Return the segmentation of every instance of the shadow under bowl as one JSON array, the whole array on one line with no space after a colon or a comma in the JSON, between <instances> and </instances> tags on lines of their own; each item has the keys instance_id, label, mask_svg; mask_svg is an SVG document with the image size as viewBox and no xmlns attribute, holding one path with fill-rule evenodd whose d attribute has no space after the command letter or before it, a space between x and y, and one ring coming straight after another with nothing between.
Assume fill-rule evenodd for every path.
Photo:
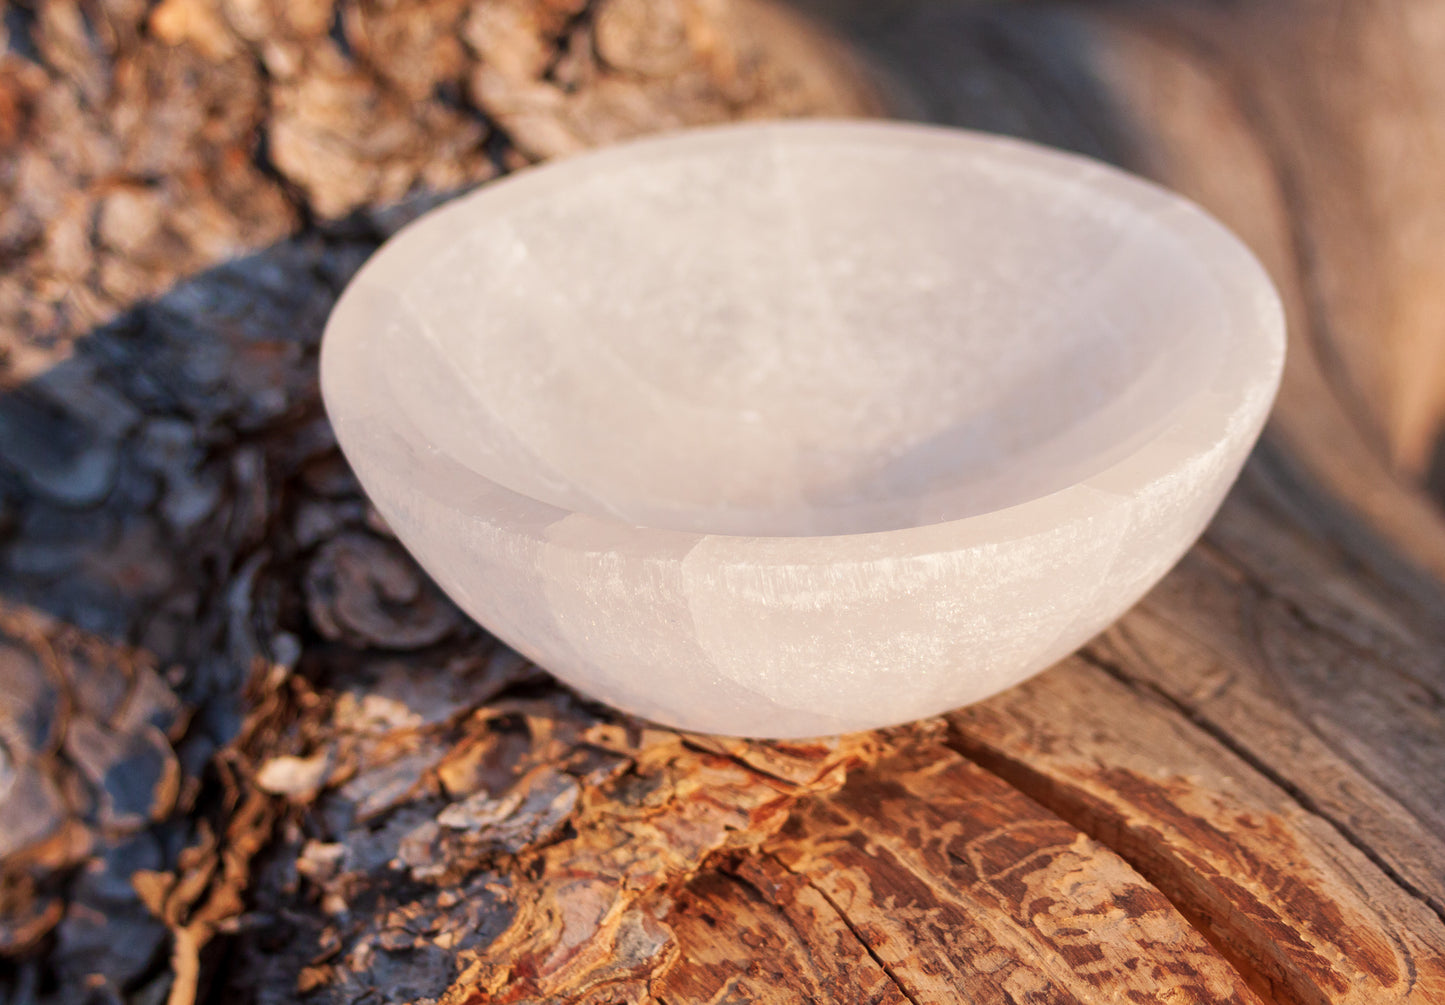
<instances>
[{"instance_id":1,"label":"shadow under bowl","mask_svg":"<svg viewBox=\"0 0 1445 1005\"><path fill-rule=\"evenodd\" d=\"M937 713L993 694L1062 658L1121 615L1179 559L1214 513L1260 432L1281 377L1285 322L1267 274L1237 239L1186 200L1102 164L1017 141L948 129L882 122L789 122L701 129L630 143L513 175L430 213L387 243L356 276L335 307L322 344L321 387L342 448L380 512L422 565L461 607L511 646L583 692L672 727L740 735L798 737L881 726Z\"/></svg>"}]
</instances>

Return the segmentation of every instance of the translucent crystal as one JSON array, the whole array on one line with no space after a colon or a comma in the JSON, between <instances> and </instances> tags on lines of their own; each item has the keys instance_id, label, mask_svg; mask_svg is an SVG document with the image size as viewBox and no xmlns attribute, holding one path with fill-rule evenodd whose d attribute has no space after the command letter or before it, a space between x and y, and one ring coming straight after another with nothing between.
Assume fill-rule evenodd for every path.
<instances>
[{"instance_id":1,"label":"translucent crystal","mask_svg":"<svg viewBox=\"0 0 1445 1005\"><path fill-rule=\"evenodd\" d=\"M1260 431L1281 375L1284 341L1281 304L1261 267L1235 238L1191 204L1152 185L1085 159L1001 138L909 124L814 122L721 127L630 143L511 176L435 211L394 238L361 271L338 303L323 341L322 388L343 449L389 525L455 602L506 642L581 691L665 724L701 731L780 737L849 731L922 717L988 696L1057 661L1117 618L1168 570L1209 521Z\"/></svg>"}]
</instances>

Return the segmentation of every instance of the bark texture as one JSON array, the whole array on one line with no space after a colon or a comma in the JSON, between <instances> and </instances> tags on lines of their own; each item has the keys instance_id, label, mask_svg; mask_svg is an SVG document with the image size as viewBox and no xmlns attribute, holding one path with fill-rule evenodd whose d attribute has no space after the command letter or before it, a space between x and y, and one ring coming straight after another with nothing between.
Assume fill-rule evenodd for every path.
<instances>
[{"instance_id":1,"label":"bark texture","mask_svg":"<svg viewBox=\"0 0 1445 1005\"><path fill-rule=\"evenodd\" d=\"M1445 9L1431 0L1278 0L1246 5L1136 0L1090 5L642 0L0 0L0 946L0 999L22 1002L366 1001L519 1002L1445 1002L1445 244ZM756 743L678 734L619 716L573 695L463 619L417 569L369 507L336 450L315 389L315 345L333 297L380 240L439 198L527 163L658 128L747 116L881 113L977 126L1077 149L1151 175L1205 203L1254 246L1284 291L1292 329L1286 384L1265 440L1204 540L1140 606L1074 658L993 700L906 728L805 743Z\"/></svg>"}]
</instances>

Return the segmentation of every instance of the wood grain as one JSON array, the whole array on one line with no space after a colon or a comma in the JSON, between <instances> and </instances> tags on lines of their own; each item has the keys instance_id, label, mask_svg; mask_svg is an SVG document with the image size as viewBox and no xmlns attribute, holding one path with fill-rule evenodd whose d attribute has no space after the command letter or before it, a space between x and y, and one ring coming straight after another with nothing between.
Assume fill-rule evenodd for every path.
<instances>
[{"instance_id":1,"label":"wood grain","mask_svg":"<svg viewBox=\"0 0 1445 1005\"><path fill-rule=\"evenodd\" d=\"M957 713L955 743L962 750L1120 852L1200 925L1246 975L1278 1001L1436 1001L1445 991L1445 927L1428 905L1413 897L1325 820L1310 812L1204 730L1181 721L1176 705L1146 690L1138 690L1081 657L993 702Z\"/></svg>"},{"instance_id":2,"label":"wood grain","mask_svg":"<svg viewBox=\"0 0 1445 1005\"><path fill-rule=\"evenodd\" d=\"M833 902L916 1001L947 1002L963 993L980 1002L1108 1000L1226 1002L1254 1002L1237 974L1161 894L1117 856L986 771L946 748L927 746L858 772L835 797L803 806L770 852Z\"/></svg>"},{"instance_id":3,"label":"wood grain","mask_svg":"<svg viewBox=\"0 0 1445 1005\"><path fill-rule=\"evenodd\" d=\"M859 0L595 0L309 0L302 4L61 0L0 7L0 320L0 997L18 1001L131 1000L549 1002L1445 1002L1445 522L1435 492L1445 476L1445 252L1440 251L1445 14L1433 0L976 4ZM732 117L883 112L1022 135L1130 166L1201 201L1251 243L1283 291L1292 330L1285 384L1266 438L1204 540L1135 610L1081 653L1018 689L935 722L812 744L767 744L679 735L592 706L484 636L438 594L374 516L336 450L314 387L316 341L335 292L382 238L447 193L538 160L658 128Z\"/></svg>"}]
</instances>

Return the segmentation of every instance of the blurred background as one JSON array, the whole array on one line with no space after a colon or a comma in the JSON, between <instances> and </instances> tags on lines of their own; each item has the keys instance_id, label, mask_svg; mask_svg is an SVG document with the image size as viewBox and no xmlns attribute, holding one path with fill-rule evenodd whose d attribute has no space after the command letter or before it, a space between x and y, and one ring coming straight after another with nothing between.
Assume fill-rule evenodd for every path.
<instances>
[{"instance_id":1,"label":"blurred background","mask_svg":"<svg viewBox=\"0 0 1445 1005\"><path fill-rule=\"evenodd\" d=\"M1125 165L1203 202L1254 246L1282 288L1292 324L1290 367L1264 450L1281 473L1319 493L1320 520L1300 531L1357 551L1362 575L1404 590L1445 570L1445 4L1430 0L1143 0L1058 4L948 0L0 0L0 1000L19 1002L285 1001L309 993L358 1002L437 998L514 917L501 856L562 834L583 769L537 776L537 766L562 763L607 718L489 640L433 589L370 509L337 451L316 392L316 346L330 304L360 262L401 225L447 197L529 164L661 129L760 116L898 115L1023 136ZM460 903L415 896L377 879L434 811L437 771L467 748L473 787L520 785L516 826L498 846L454 852L468 891ZM421 938L386 914L405 907L432 926Z\"/></svg>"}]
</instances>

